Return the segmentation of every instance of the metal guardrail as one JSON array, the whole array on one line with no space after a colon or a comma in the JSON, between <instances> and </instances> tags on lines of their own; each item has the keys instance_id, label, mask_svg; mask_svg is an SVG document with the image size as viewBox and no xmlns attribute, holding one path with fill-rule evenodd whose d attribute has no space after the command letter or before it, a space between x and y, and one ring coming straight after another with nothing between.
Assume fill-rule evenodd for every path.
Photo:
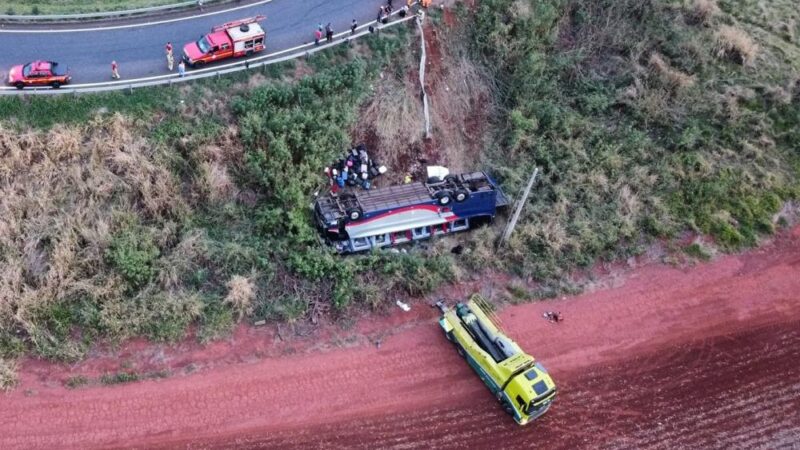
<instances>
[{"instance_id":1,"label":"metal guardrail","mask_svg":"<svg viewBox=\"0 0 800 450\"><path fill-rule=\"evenodd\" d=\"M355 35L348 31L342 32L334 35L334 42L317 46L313 42L261 56L218 66L188 71L183 78L175 73L143 78L94 83L67 85L57 89L40 87L27 88L20 90L11 86L0 86L0 95L52 95L103 92L119 90L132 90L136 88L176 84L205 78L214 77L245 70L253 69L302 57L306 57L318 52L350 41L356 38L370 34L369 27L374 26L378 34L381 30L416 18L415 13L408 16L385 24L376 25L375 21L359 26Z\"/></svg>"},{"instance_id":2,"label":"metal guardrail","mask_svg":"<svg viewBox=\"0 0 800 450\"><path fill-rule=\"evenodd\" d=\"M0 22L44 22L64 20L99 19L128 16L140 15L177 9L193 7L199 7L198 0L191 0L183 2L150 7L141 8L129 10L107 11L84 13L53 15L18 15L0 14ZM203 6L210 6L235 1L233 0L203 0Z\"/></svg>"}]
</instances>

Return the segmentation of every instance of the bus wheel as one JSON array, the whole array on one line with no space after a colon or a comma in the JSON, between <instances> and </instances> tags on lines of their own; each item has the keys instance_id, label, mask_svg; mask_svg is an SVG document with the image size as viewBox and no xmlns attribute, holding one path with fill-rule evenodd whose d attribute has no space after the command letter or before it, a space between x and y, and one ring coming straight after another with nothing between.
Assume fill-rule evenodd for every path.
<instances>
[{"instance_id":1,"label":"bus wheel","mask_svg":"<svg viewBox=\"0 0 800 450\"><path fill-rule=\"evenodd\" d=\"M451 202L451 194L449 191L443 190L445 191L440 191L436 192L435 197L440 205L444 206L450 204Z\"/></svg>"},{"instance_id":2,"label":"bus wheel","mask_svg":"<svg viewBox=\"0 0 800 450\"><path fill-rule=\"evenodd\" d=\"M357 208L354 208L347 211L347 216L350 221L355 221L359 220L362 216L362 214L361 210Z\"/></svg>"}]
</instances>

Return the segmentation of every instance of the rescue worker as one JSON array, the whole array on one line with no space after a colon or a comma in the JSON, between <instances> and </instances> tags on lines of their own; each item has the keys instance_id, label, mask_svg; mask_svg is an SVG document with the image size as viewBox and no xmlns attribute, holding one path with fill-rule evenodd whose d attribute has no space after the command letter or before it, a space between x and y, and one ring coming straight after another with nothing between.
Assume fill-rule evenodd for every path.
<instances>
[{"instance_id":1,"label":"rescue worker","mask_svg":"<svg viewBox=\"0 0 800 450\"><path fill-rule=\"evenodd\" d=\"M115 60L111 62L112 79L120 79L120 75L118 69L118 65L116 61Z\"/></svg>"},{"instance_id":2,"label":"rescue worker","mask_svg":"<svg viewBox=\"0 0 800 450\"><path fill-rule=\"evenodd\" d=\"M412 175L410 174L406 174L403 181L404 184L410 184L413 180Z\"/></svg>"},{"instance_id":3,"label":"rescue worker","mask_svg":"<svg viewBox=\"0 0 800 450\"><path fill-rule=\"evenodd\" d=\"M351 34L355 34L358 26L356 19L353 19L351 25Z\"/></svg>"},{"instance_id":4,"label":"rescue worker","mask_svg":"<svg viewBox=\"0 0 800 450\"><path fill-rule=\"evenodd\" d=\"M387 13L391 13L393 9L393 0L387 0L387 5L386 9Z\"/></svg>"},{"instance_id":5,"label":"rescue worker","mask_svg":"<svg viewBox=\"0 0 800 450\"><path fill-rule=\"evenodd\" d=\"M171 42L168 42L165 47L166 56L167 62L167 66L169 71L172 71L174 67L174 63L173 48Z\"/></svg>"},{"instance_id":6,"label":"rescue worker","mask_svg":"<svg viewBox=\"0 0 800 450\"><path fill-rule=\"evenodd\" d=\"M326 24L326 41L328 42L332 42L333 40L334 32L332 28L331 23Z\"/></svg>"}]
</instances>

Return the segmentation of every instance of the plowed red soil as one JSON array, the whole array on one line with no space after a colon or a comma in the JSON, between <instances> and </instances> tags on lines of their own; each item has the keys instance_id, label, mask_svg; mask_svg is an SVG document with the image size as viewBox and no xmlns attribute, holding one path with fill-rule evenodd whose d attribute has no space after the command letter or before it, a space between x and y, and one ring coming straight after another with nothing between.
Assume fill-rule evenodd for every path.
<instances>
[{"instance_id":1,"label":"plowed red soil","mask_svg":"<svg viewBox=\"0 0 800 450\"><path fill-rule=\"evenodd\" d=\"M549 414L525 428L516 426L442 336L431 309L404 326L393 319L385 322L398 329L379 346L363 344L344 349L324 349L211 368L194 374L119 386L68 390L58 386L40 388L32 395L21 388L0 398L0 448L87 448L106 447L171 448L534 448L783 448L800 446L800 228L759 250L687 269L653 264L630 272L621 286L561 300L506 308L500 315L507 331L549 368L561 391ZM540 318L544 310L561 310L566 320L557 326Z\"/></svg>"}]
</instances>

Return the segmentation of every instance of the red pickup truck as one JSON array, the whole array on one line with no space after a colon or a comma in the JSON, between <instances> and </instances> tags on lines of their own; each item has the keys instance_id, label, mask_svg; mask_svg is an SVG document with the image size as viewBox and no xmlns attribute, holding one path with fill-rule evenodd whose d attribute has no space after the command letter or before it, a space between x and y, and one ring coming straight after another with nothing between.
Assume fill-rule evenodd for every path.
<instances>
[{"instance_id":1,"label":"red pickup truck","mask_svg":"<svg viewBox=\"0 0 800 450\"><path fill-rule=\"evenodd\" d=\"M40 60L23 65L18 65L11 68L8 75L7 84L14 86L19 89L29 86L44 86L48 85L57 88L71 81L71 77L69 73L68 69L61 67L57 62Z\"/></svg>"},{"instance_id":2,"label":"red pickup truck","mask_svg":"<svg viewBox=\"0 0 800 450\"><path fill-rule=\"evenodd\" d=\"M266 33L258 22L265 19L265 15L230 22L212 28L211 33L207 34L196 41L186 44L183 48L183 61L191 67L198 67L208 63L233 57L248 56L265 49L265 43Z\"/></svg>"}]
</instances>

